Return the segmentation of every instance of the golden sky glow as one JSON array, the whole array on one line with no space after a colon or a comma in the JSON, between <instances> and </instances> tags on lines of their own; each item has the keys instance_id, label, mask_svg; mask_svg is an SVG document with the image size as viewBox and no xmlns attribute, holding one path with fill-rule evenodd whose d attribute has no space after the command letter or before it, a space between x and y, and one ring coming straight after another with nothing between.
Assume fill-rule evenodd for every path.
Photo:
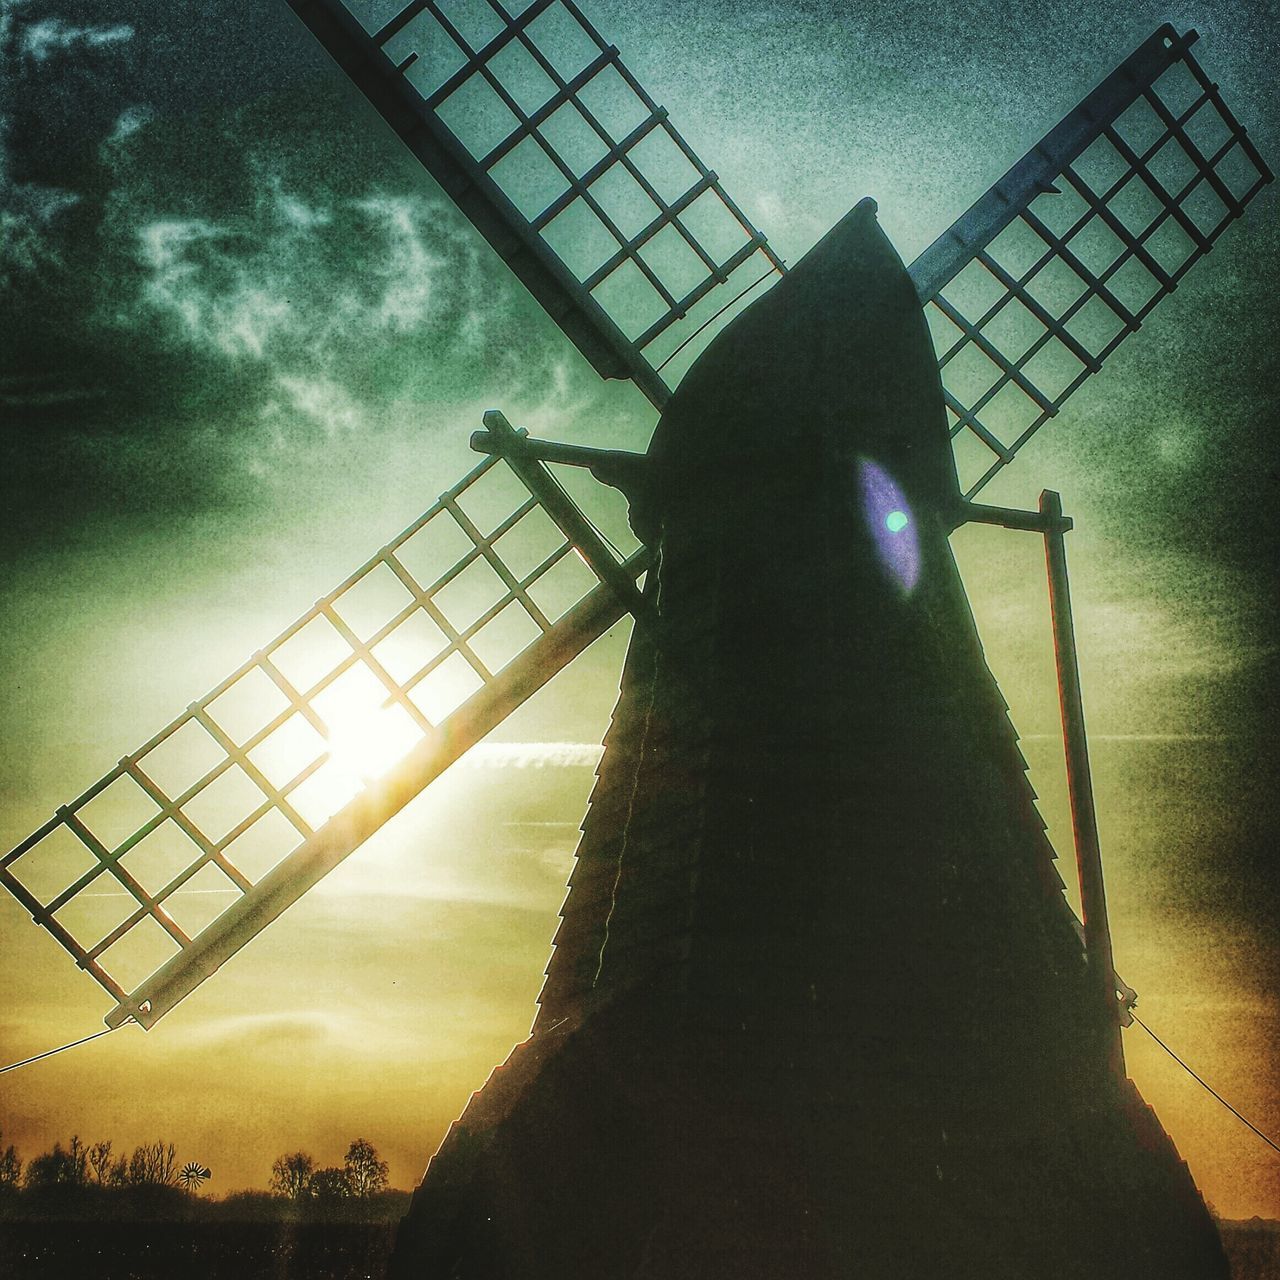
<instances>
[{"instance_id":1,"label":"golden sky glow","mask_svg":"<svg viewBox=\"0 0 1280 1280\"><path fill-rule=\"evenodd\" d=\"M612 702L627 629L622 625L503 727L502 742L481 746L148 1034L129 1028L102 1042L0 1080L5 1129L29 1154L72 1130L129 1145L162 1133L215 1168L217 1189L263 1184L273 1155L298 1145L334 1161L353 1135L370 1136L391 1161L393 1181L409 1186L464 1099L527 1031L606 719ZM1107 596L1107 550L1083 528L1069 542L1118 967L1142 995L1141 1012L1248 1114L1263 1116L1276 1104L1256 1028L1266 1009L1249 989L1248 939L1222 937L1161 908L1162 847L1179 815L1168 782L1223 745L1214 735L1143 730L1140 713L1165 688L1194 677L1200 636L1169 647L1178 620L1161 609L1117 623ZM1074 886L1041 547L1035 536L974 527L955 536L988 654L1012 706L1072 898ZM1214 1204L1225 1214L1270 1213L1276 1178L1266 1150L1134 1029L1125 1034L1131 1072L1163 1118ZM85 639L78 629L56 626L40 649L47 669L61 671L54 704L101 707L96 738L67 743L73 759L106 759L99 735L120 744L143 736L161 706L181 705L203 660L164 665L159 651L181 654L200 645L204 619L187 628L176 610L171 631L149 632L149 651L126 657L134 677L153 672L138 698L115 701L101 679L108 662L88 666L75 661ZM41 1050L93 1027L109 1002L54 943L11 908L0 980L9 1058ZM253 595L254 608L224 612L220 630L251 634L263 617ZM1164 645L1166 669L1126 667L1124 653ZM368 763L359 719L348 746L352 779ZM62 782L57 759L35 761L49 790ZM109 590L99 606L110 619L117 599ZM567 741L554 736L560 725L578 731Z\"/></svg>"}]
</instances>

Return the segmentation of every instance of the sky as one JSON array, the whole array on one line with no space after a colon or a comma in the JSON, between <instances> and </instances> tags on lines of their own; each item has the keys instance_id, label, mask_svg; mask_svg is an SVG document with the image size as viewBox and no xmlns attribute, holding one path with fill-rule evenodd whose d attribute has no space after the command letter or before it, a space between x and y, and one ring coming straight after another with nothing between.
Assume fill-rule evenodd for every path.
<instances>
[{"instance_id":1,"label":"sky","mask_svg":"<svg viewBox=\"0 0 1280 1280\"><path fill-rule=\"evenodd\" d=\"M0 611L0 846L9 848L242 661L422 511L472 463L465 443L486 407L551 438L643 449L655 415L634 387L602 383L322 54L283 4L0 1ZM1272 851L1277 842L1275 334L1280 247L1274 186L983 496L1028 508L1051 486L1077 521L1068 548L1117 964L1147 1021L1263 1130L1280 1132L1280 903ZM29 1156L74 1133L126 1147L161 1136L215 1169L210 1192L265 1185L274 1156L300 1147L333 1164L356 1135L373 1140L408 1187L469 1095L528 1029L627 639L621 624L148 1034L133 1028L0 1080L0 1132ZM1023 5L600 1L582 6L784 259L793 261L864 194L877 197L881 222L908 262L1160 22L1199 29L1198 57L1272 164L1280 157L1280 116L1272 97L1280 13L1265 3ZM1041 550L1033 536L970 526L953 538L991 664L1011 706L1068 880L1070 846ZM1133 1028L1124 1037L1131 1072L1220 1213L1280 1217L1280 1161ZM0 1057L9 1062L91 1032L111 1002L13 902L0 902Z\"/></svg>"}]
</instances>

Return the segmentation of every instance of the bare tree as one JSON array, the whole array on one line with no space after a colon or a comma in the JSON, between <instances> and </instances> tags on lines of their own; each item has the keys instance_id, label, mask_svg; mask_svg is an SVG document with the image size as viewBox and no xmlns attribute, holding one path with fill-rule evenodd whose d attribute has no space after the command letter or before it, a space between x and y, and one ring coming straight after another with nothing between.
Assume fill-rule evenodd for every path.
<instances>
[{"instance_id":1,"label":"bare tree","mask_svg":"<svg viewBox=\"0 0 1280 1280\"><path fill-rule=\"evenodd\" d=\"M77 1185L88 1185L88 1150L78 1135L73 1135L70 1141L67 1155L71 1171L71 1179Z\"/></svg>"},{"instance_id":2,"label":"bare tree","mask_svg":"<svg viewBox=\"0 0 1280 1280\"><path fill-rule=\"evenodd\" d=\"M112 1159L112 1141L98 1141L88 1149L88 1164L94 1179L100 1185L106 1185L110 1182L112 1171L114 1167Z\"/></svg>"},{"instance_id":3,"label":"bare tree","mask_svg":"<svg viewBox=\"0 0 1280 1280\"><path fill-rule=\"evenodd\" d=\"M298 1200L308 1192L311 1178L315 1171L315 1162L310 1154L301 1151L280 1156L273 1162L270 1189L280 1195Z\"/></svg>"},{"instance_id":4,"label":"bare tree","mask_svg":"<svg viewBox=\"0 0 1280 1280\"><path fill-rule=\"evenodd\" d=\"M173 1143L158 1141L136 1147L129 1160L126 1180L133 1185L172 1185L175 1181L176 1150Z\"/></svg>"},{"instance_id":5,"label":"bare tree","mask_svg":"<svg viewBox=\"0 0 1280 1280\"><path fill-rule=\"evenodd\" d=\"M176 1155L174 1143L164 1143L158 1140L150 1146L153 1180L159 1185L173 1185L176 1181Z\"/></svg>"},{"instance_id":6,"label":"bare tree","mask_svg":"<svg viewBox=\"0 0 1280 1280\"><path fill-rule=\"evenodd\" d=\"M345 1156L344 1165L352 1196L367 1197L385 1189L388 1181L388 1164L380 1159L377 1150L367 1139L359 1138L351 1143Z\"/></svg>"}]
</instances>

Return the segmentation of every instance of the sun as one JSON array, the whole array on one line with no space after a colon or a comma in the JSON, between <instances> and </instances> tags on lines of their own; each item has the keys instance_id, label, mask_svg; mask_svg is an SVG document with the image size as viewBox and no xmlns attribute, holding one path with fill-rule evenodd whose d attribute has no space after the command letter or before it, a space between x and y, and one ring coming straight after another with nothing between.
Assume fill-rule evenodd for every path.
<instances>
[{"instance_id":1,"label":"sun","mask_svg":"<svg viewBox=\"0 0 1280 1280\"><path fill-rule=\"evenodd\" d=\"M350 790L347 800L387 773L414 748L424 735L403 709L395 704L351 708L345 711L332 713L327 721L329 729L329 753L335 782Z\"/></svg>"}]
</instances>

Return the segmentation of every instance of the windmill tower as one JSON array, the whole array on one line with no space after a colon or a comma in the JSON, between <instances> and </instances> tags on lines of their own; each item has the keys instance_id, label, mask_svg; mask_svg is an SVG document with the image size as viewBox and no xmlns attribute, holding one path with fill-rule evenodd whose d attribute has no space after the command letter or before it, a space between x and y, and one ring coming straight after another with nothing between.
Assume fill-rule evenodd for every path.
<instances>
[{"instance_id":1,"label":"windmill tower","mask_svg":"<svg viewBox=\"0 0 1280 1280\"><path fill-rule=\"evenodd\" d=\"M710 347L673 396L651 444L644 525L660 530L652 611L641 613L533 1032L466 1108L429 1169L401 1232L394 1275L920 1276L1225 1275L1210 1219L1173 1147L1109 1058L1119 1008L1096 1001L1002 701L984 661L946 538L962 511L933 351L911 282L864 201Z\"/></svg>"},{"instance_id":2,"label":"windmill tower","mask_svg":"<svg viewBox=\"0 0 1280 1280\"><path fill-rule=\"evenodd\" d=\"M298 0L300 16L603 376L631 378L665 416L646 459L525 442L495 416L482 443L492 456L270 645L0 861L0 880L118 1001L107 1022L152 1024L627 610L638 626L534 1036L479 1096L432 1165L400 1243L404 1274L645 1274L787 1274L889 1267L909 1246L924 1273L1027 1274L1029 1250L1061 1259L1062 1274L1217 1273L1211 1229L1168 1142L1115 1071L1116 983L1097 931L1084 958L1061 900L1004 712L979 651L944 537L961 519L987 518L1060 536L1060 519L964 506L1144 318L1271 177L1188 50L1195 37L1161 28L904 273L863 204L787 277L775 255L574 4L539 0L514 16L495 2L470 10ZM617 558L552 480L546 461L583 463L628 493L644 547ZM365 787L342 789L336 743L353 720L388 743L385 770ZM199 927L182 919L183 891L212 877L241 891L233 907ZM120 919L79 921L84 890L108 875L131 895ZM527 1163L552 1137L578 1159L551 1179ZM929 1191L929 1242L890 1215ZM482 498L507 467L525 488L501 511ZM995 288L983 305L961 302L967 272ZM1034 328L1021 343L1001 323L1016 315ZM1049 1179L1055 1198L1034 1196L1029 1171ZM919 305L942 341L931 352Z\"/></svg>"}]
</instances>

